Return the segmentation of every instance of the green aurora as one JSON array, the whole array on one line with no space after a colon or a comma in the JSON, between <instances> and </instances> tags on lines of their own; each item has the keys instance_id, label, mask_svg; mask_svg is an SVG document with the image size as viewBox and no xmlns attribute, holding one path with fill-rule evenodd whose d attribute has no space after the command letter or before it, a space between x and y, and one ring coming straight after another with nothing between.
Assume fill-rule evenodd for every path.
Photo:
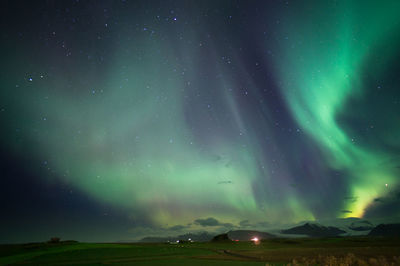
<instances>
[{"instance_id":1,"label":"green aurora","mask_svg":"<svg viewBox=\"0 0 400 266\"><path fill-rule=\"evenodd\" d=\"M351 197L359 198L356 202L347 203L344 208L353 211L344 215L349 216L362 217L365 209L376 197L387 193L386 184L398 186L398 174L396 161L391 160L391 154L387 154L358 145L357 137L346 132L337 120L337 116L343 111L351 110L349 103L349 98L360 98L364 96L364 88L369 85L363 81L364 64L375 63L371 72L379 78L382 72L386 71L398 49L400 28L399 17L400 4L396 1L388 1L381 5L377 5L375 1L366 1L358 4L341 2L328 5L321 5L312 10L298 6L303 11L292 16L297 18L283 27L291 33L291 38L294 45L286 46L281 55L284 59L277 63L280 67L284 93L293 115L304 130L324 149L324 153L328 160L330 167L348 172L348 182ZM373 131L374 125L372 118L368 127ZM380 57L379 61L374 58L378 52ZM396 140L393 144L399 146L400 142ZM304 19L306 13L309 19ZM399 127L393 133L398 131Z\"/></svg>"},{"instance_id":2,"label":"green aurora","mask_svg":"<svg viewBox=\"0 0 400 266\"><path fill-rule=\"evenodd\" d=\"M400 39L400 1L344 1L282 4L275 11L268 5L258 9L257 15L249 16L253 9L243 1L238 1L239 8L222 1L216 4L178 5L163 12L149 4L140 7L124 6L108 7L118 19L93 21L83 16L80 21L92 21L69 31L58 29L56 24L48 26L29 42L16 42L17 37L4 39L3 50L17 50L16 54L2 53L9 70L2 73L2 145L7 151L31 162L27 168L40 174L39 180L46 185L59 179L72 190L80 191L95 201L121 209L133 221L140 220L150 226L168 228L181 224L195 230L203 227L192 223L195 219L213 217L232 227L245 220L278 224L337 217L363 217L375 199L389 196L398 188L400 135L399 110L399 82L392 73L399 55ZM31 30L27 23L21 26L26 32ZM375 92L382 89L373 106Z\"/></svg>"}]
</instances>

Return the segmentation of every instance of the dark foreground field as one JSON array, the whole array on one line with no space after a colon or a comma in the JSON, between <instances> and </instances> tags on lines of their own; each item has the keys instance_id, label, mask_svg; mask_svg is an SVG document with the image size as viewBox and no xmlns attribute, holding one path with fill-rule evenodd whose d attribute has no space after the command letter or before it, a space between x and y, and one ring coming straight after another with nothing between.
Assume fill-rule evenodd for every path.
<instances>
[{"instance_id":1,"label":"dark foreground field","mask_svg":"<svg viewBox=\"0 0 400 266\"><path fill-rule=\"evenodd\" d=\"M242 265L384 265L400 265L400 239L376 238L330 238L328 239L275 239L261 242L257 245L251 242L198 243L172 244L107 244L63 242L54 244L41 243L16 245L0 245L0 265L14 264L47 265L95 265L106 264L129 265Z\"/></svg>"}]
</instances>

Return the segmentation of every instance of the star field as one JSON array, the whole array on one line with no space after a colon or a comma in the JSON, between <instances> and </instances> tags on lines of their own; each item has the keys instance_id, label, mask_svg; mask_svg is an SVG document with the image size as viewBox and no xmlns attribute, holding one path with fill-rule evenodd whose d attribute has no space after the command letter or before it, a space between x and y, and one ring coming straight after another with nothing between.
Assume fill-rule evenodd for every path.
<instances>
[{"instance_id":1,"label":"star field","mask_svg":"<svg viewBox=\"0 0 400 266\"><path fill-rule=\"evenodd\" d=\"M58 234L64 237L94 241L111 241L137 238L153 233L195 232L201 230L220 231L245 226L260 229L303 221L355 217L391 221L399 218L400 93L399 86L400 5L397 0L378 3L374 1L311 1L306 4L296 1L261 2L257 1L81 1L31 2L25 1L25 5L7 2L2 24L1 43L2 62L0 99L1 142L1 195L6 217L1 223L6 242L31 241Z\"/></svg>"}]
</instances>

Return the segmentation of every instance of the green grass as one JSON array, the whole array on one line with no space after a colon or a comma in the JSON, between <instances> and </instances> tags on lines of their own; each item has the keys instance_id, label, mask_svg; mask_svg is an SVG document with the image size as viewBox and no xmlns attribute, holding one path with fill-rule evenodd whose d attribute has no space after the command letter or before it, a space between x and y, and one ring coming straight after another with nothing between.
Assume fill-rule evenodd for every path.
<instances>
[{"instance_id":1,"label":"green grass","mask_svg":"<svg viewBox=\"0 0 400 266\"><path fill-rule=\"evenodd\" d=\"M279 265L290 263L297 265L296 260L306 264L310 261L314 263L324 264L328 261L342 260L363 262L372 262L376 261L388 263L397 262L400 254L400 243L399 239L355 237L350 238L306 239L276 239L264 241L257 245L249 242L199 243L190 243L177 245L167 244L121 244L73 243L64 243L52 244L44 243L17 245L0 245L0 265L15 264L42 265L102 265L106 264L119 265L258 265L274 264Z\"/></svg>"}]
</instances>

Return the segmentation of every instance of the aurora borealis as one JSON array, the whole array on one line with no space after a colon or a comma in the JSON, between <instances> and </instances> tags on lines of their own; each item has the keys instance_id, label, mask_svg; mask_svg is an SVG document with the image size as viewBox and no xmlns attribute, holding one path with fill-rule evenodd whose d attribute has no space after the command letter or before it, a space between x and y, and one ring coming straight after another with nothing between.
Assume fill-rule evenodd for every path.
<instances>
[{"instance_id":1,"label":"aurora borealis","mask_svg":"<svg viewBox=\"0 0 400 266\"><path fill-rule=\"evenodd\" d=\"M51 1L36 3L7 1L2 26L2 59L0 106L2 175L1 197L5 216L0 229L8 241L26 241L59 233L68 238L106 241L139 238L154 232L167 234L203 230L217 231L244 226L260 229L303 221L354 217L395 221L400 215L399 177L400 167L400 64L400 2L395 1L230 1Z\"/></svg>"}]
</instances>

